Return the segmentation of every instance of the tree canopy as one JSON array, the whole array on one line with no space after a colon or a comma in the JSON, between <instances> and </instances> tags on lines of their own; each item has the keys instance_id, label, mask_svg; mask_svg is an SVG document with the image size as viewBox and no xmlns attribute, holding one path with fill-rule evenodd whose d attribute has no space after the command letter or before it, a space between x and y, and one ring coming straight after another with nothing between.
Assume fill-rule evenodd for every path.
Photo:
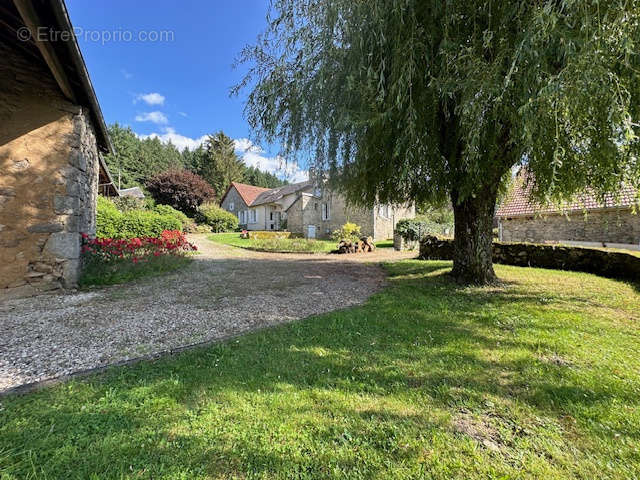
<instances>
[{"instance_id":1,"label":"tree canopy","mask_svg":"<svg viewBox=\"0 0 640 480\"><path fill-rule=\"evenodd\" d=\"M240 60L250 63L249 73L234 90L250 89L246 106L247 119L257 135L283 146L284 155L304 151L326 170L351 202L371 204L375 202L452 202L456 216L456 252L453 271L462 280L492 281L490 223L499 189L515 165L526 165L536 182L531 194L540 201L561 201L590 186L598 193L615 192L621 182L640 184L639 148L640 60L638 53L640 4L637 0L538 0L435 0L357 1L349 0L273 0L267 28L254 45L244 49Z\"/></svg>"},{"instance_id":2,"label":"tree canopy","mask_svg":"<svg viewBox=\"0 0 640 480\"><path fill-rule=\"evenodd\" d=\"M218 189L230 181L239 181L261 187L274 188L288 183L271 173L262 171L255 167L246 166L240 158L235 154L233 140L221 132L211 135L206 145L201 145L192 150L184 149L181 153L173 144L161 142L158 138L139 138L130 127L124 127L116 123L108 128L116 153L107 155L105 160L117 184L119 175L121 188L127 188L145 185L147 181L157 174L173 170L187 169L202 176L213 186L217 193L221 195L225 191Z\"/></svg>"}]
</instances>

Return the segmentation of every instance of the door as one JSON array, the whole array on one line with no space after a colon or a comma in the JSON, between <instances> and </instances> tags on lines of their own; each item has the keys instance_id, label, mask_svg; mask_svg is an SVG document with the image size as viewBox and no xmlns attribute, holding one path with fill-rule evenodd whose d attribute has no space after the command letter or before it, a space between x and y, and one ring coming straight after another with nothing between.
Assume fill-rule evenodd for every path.
<instances>
[{"instance_id":1,"label":"door","mask_svg":"<svg viewBox=\"0 0 640 480\"><path fill-rule=\"evenodd\" d=\"M306 236L310 239L315 239L316 237L316 226L314 225L308 225L308 236Z\"/></svg>"}]
</instances>

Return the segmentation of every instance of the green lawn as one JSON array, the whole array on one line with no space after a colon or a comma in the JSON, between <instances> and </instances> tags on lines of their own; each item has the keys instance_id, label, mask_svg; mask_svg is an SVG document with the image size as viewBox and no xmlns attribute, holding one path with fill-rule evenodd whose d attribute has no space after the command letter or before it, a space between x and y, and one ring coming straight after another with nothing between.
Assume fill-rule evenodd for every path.
<instances>
[{"instance_id":1,"label":"green lawn","mask_svg":"<svg viewBox=\"0 0 640 480\"><path fill-rule=\"evenodd\" d=\"M0 478L130 479L270 479L274 478L435 479L631 479L640 477L640 287L587 274L497 266L504 288L461 288L444 275L451 263L407 261L388 266L389 286L362 306L319 316L152 362L145 362L24 396L0 399Z\"/></svg>"},{"instance_id":2,"label":"green lawn","mask_svg":"<svg viewBox=\"0 0 640 480\"><path fill-rule=\"evenodd\" d=\"M232 246L254 250L269 251L289 253L326 253L336 249L338 243L333 240L318 240L295 239L265 240L245 239L241 238L239 233L233 232L231 233L220 233L209 235L208 239L214 242ZM393 248L393 240L375 242L378 248Z\"/></svg>"}]
</instances>

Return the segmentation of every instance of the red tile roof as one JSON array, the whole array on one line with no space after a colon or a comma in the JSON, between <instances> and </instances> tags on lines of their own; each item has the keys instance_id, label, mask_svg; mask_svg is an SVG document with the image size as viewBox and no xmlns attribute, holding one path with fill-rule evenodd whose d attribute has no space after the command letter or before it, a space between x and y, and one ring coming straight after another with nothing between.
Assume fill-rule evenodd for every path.
<instances>
[{"instance_id":1,"label":"red tile roof","mask_svg":"<svg viewBox=\"0 0 640 480\"><path fill-rule=\"evenodd\" d=\"M247 205L251 205L260 194L264 192L271 190L267 188L260 187L244 184L237 182L232 182L230 186L222 197L221 204L228 193L233 186L237 191L243 200Z\"/></svg>"},{"instance_id":2,"label":"red tile roof","mask_svg":"<svg viewBox=\"0 0 640 480\"><path fill-rule=\"evenodd\" d=\"M602 204L592 193L588 192L578 195L571 202L566 202L560 206L554 205L542 205L531 203L530 199L531 183L527 184L523 177L519 177L511 191L499 207L496 213L497 217L531 216L537 214L565 213L573 211L595 210L606 208L629 208L638 202L638 193L634 187L628 185L621 187L618 198L613 194L607 194Z\"/></svg>"}]
</instances>

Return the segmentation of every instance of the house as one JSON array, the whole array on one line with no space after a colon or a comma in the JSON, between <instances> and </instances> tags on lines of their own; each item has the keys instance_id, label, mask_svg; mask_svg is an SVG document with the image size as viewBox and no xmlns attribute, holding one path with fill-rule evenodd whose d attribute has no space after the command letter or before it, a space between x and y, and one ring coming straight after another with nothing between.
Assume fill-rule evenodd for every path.
<instances>
[{"instance_id":1,"label":"house","mask_svg":"<svg viewBox=\"0 0 640 480\"><path fill-rule=\"evenodd\" d=\"M349 206L342 195L325 188L323 183L311 180L271 189L261 188L234 182L225 193L221 201L222 208L237 215L241 225L248 230L285 230L302 235L307 238L328 238L333 231L338 229L347 222L359 224L363 235L372 237L377 240L392 238L394 229L398 219L415 217L415 209L413 205L396 207L389 205L379 205L369 208L364 208Z\"/></svg>"},{"instance_id":2,"label":"house","mask_svg":"<svg viewBox=\"0 0 640 480\"><path fill-rule=\"evenodd\" d=\"M140 187L131 187L133 188L122 189L118 190L121 197L129 197L141 200L143 200L145 197L144 193Z\"/></svg>"},{"instance_id":3,"label":"house","mask_svg":"<svg viewBox=\"0 0 640 480\"><path fill-rule=\"evenodd\" d=\"M592 194L587 192L560 206L534 204L530 200L531 183L527 184L523 175L516 179L512 189L497 211L499 239L506 242L559 243L589 246L605 246L627 248L640 248L640 215L633 211L638 208L638 193L632 186L622 186L617 198L608 194L602 203Z\"/></svg>"},{"instance_id":4,"label":"house","mask_svg":"<svg viewBox=\"0 0 640 480\"><path fill-rule=\"evenodd\" d=\"M80 269L81 232L95 233L96 201L98 193L114 196L118 193L101 154L113 151L104 121L63 1L14 0L2 2L0 9L0 169L0 296L28 294L76 285Z\"/></svg>"}]
</instances>

